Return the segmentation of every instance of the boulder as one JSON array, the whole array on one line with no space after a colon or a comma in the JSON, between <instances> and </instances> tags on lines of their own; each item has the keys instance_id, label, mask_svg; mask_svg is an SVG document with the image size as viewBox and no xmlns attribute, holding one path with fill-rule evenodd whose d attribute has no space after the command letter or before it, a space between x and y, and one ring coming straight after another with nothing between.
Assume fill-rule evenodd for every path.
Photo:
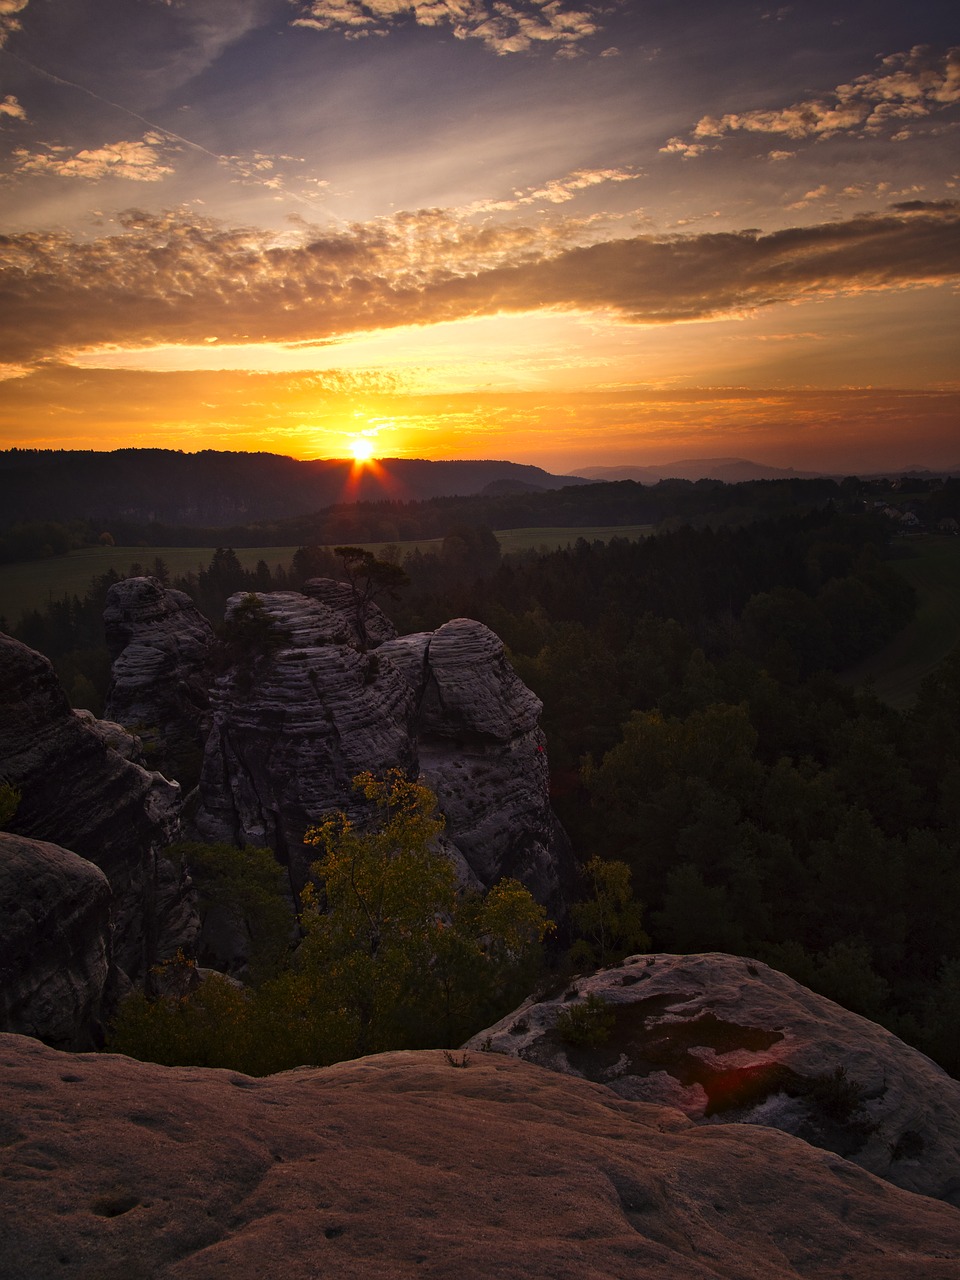
<instances>
[{"instance_id":1,"label":"boulder","mask_svg":"<svg viewBox=\"0 0 960 1280\"><path fill-rule=\"evenodd\" d=\"M192 944L199 926L188 889L161 852L179 832L180 786L124 758L109 746L102 735L72 711L49 660L8 636L0 635L0 776L20 789L23 797L8 828L19 835L54 842L95 863L103 871L111 887L115 962L132 977L142 976L156 960Z\"/></svg>"},{"instance_id":2,"label":"boulder","mask_svg":"<svg viewBox=\"0 0 960 1280\"><path fill-rule=\"evenodd\" d=\"M257 1278L469 1277L639 1280L954 1280L960 1261L960 1214L950 1206L893 1187L850 1163L773 1129L740 1125L700 1128L674 1109L621 1099L607 1088L494 1054L396 1053L255 1080L229 1071L160 1067L117 1056L60 1054L21 1036L0 1036L4 1100L0 1129L5 1176L0 1183L0 1275L7 1280L46 1280L55 1275L87 1280Z\"/></svg>"},{"instance_id":3,"label":"boulder","mask_svg":"<svg viewBox=\"0 0 960 1280\"><path fill-rule=\"evenodd\" d=\"M115 583L108 591L104 613L106 639L113 663L105 711L107 718L135 731L145 742L152 763L169 777L175 778L189 788L196 783L208 718L209 663L216 640L211 625L184 592L164 588L154 577L133 577Z\"/></svg>"},{"instance_id":4,"label":"boulder","mask_svg":"<svg viewBox=\"0 0 960 1280\"><path fill-rule=\"evenodd\" d=\"M884 1029L818 995L761 962L720 954L682 956L660 954L630 957L621 964L578 979L552 999L530 1001L468 1043L604 1084L620 1097L674 1106L699 1125L747 1124L774 1127L843 1157L902 1188L960 1205L960 1084L927 1058ZM571 1019L589 1028L606 1018L609 1025L599 1044L571 1043ZM604 1003L592 1012L586 1006L590 998Z\"/></svg>"},{"instance_id":5,"label":"boulder","mask_svg":"<svg viewBox=\"0 0 960 1280\"><path fill-rule=\"evenodd\" d=\"M109 974L111 945L109 883L94 864L55 844L0 832L0 1028L33 1036L59 1048L90 1049L100 1040L99 1017Z\"/></svg>"}]
</instances>

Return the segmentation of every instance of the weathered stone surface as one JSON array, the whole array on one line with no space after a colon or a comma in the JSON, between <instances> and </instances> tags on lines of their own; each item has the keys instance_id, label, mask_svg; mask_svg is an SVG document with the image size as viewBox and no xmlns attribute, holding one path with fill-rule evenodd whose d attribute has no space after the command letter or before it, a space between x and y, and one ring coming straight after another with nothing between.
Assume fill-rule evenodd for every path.
<instances>
[{"instance_id":1,"label":"weathered stone surface","mask_svg":"<svg viewBox=\"0 0 960 1280\"><path fill-rule=\"evenodd\" d=\"M105 745L123 758L136 764L146 767L142 740L123 726L116 722L98 719L87 709L74 709L74 714L84 725L95 733Z\"/></svg>"},{"instance_id":2,"label":"weathered stone surface","mask_svg":"<svg viewBox=\"0 0 960 1280\"><path fill-rule=\"evenodd\" d=\"M0 1029L38 1037L59 1048L91 1049L99 1037L99 1015L107 982L110 960L110 888L105 876L95 865L58 845L0 832Z\"/></svg>"},{"instance_id":3,"label":"weathered stone surface","mask_svg":"<svg viewBox=\"0 0 960 1280\"><path fill-rule=\"evenodd\" d=\"M290 868L294 889L301 888L317 850L302 845L304 831L335 808L360 809L350 779L367 768L379 774L394 766L416 772L412 738L413 699L405 680L387 664L374 670L371 655L362 655L348 646L288 647L263 658L252 671L234 669L218 681L213 691L214 715L200 782L200 805L194 822L201 839L271 847Z\"/></svg>"},{"instance_id":4,"label":"weathered stone surface","mask_svg":"<svg viewBox=\"0 0 960 1280\"><path fill-rule=\"evenodd\" d=\"M372 601L367 602L363 611L364 634L362 638L357 623L357 608L351 588L346 584L325 578L316 578L306 581L303 590L304 594L314 600L322 603L338 617L341 629L346 633L345 642L359 647L374 648L396 636L396 629L379 607Z\"/></svg>"},{"instance_id":5,"label":"weathered stone surface","mask_svg":"<svg viewBox=\"0 0 960 1280\"><path fill-rule=\"evenodd\" d=\"M572 862L568 842L549 805L549 774L544 735L539 727L541 704L507 663L502 642L489 628L473 620L455 619L430 634L403 637L380 646L376 655L402 672L414 694L417 707L416 733L420 773L438 796L449 834L480 881L488 886L505 876L517 877L554 912L560 914L572 880Z\"/></svg>"},{"instance_id":6,"label":"weathered stone surface","mask_svg":"<svg viewBox=\"0 0 960 1280\"><path fill-rule=\"evenodd\" d=\"M106 716L146 737L152 760L167 775L192 786L196 780L208 714L209 657L215 643L212 627L185 593L165 588L152 577L133 577L114 584L108 592L104 613L106 638L113 662L111 684L107 694Z\"/></svg>"},{"instance_id":7,"label":"weathered stone surface","mask_svg":"<svg viewBox=\"0 0 960 1280\"><path fill-rule=\"evenodd\" d=\"M529 1002L469 1043L605 1084L621 1097L676 1106L698 1124L753 1124L778 1128L842 1156L900 1187L960 1205L960 1083L888 1031L818 995L760 962L719 954L681 956L660 954L630 958L621 965L575 980L567 991L548 1001ZM557 1031L557 1018L592 995L607 1002L616 1019L608 1041L594 1049L574 1046Z\"/></svg>"},{"instance_id":8,"label":"weathered stone surface","mask_svg":"<svg viewBox=\"0 0 960 1280\"><path fill-rule=\"evenodd\" d=\"M954 1280L960 1258L960 1214L950 1206L910 1194L783 1133L754 1126L696 1127L674 1110L622 1100L607 1089L496 1055L472 1054L460 1070L439 1051L389 1054L321 1069L302 1069L259 1081L224 1071L161 1068L119 1057L56 1054L33 1040L1 1036L3 1178L0 1182L0 1275L5 1280L48 1280L52 1275L88 1280L256 1278L482 1277L574 1280Z\"/></svg>"},{"instance_id":9,"label":"weathered stone surface","mask_svg":"<svg viewBox=\"0 0 960 1280\"><path fill-rule=\"evenodd\" d=\"M318 579L308 585L324 599L285 592L256 595L280 643L232 667L212 689L213 725L207 743L194 826L201 839L269 846L290 867L292 890L301 888L316 851L301 844L304 831L337 808L360 818L365 811L350 783L364 769L380 774L397 766L409 776L421 775L436 792L446 821L447 847L464 882L488 886L505 876L518 877L558 915L573 871L569 845L549 806L547 757L538 723L540 703L508 666L501 641L481 623L459 618L432 633L383 640L373 652L361 653L351 644L340 644L349 589ZM228 620L244 598L237 595L228 604Z\"/></svg>"},{"instance_id":10,"label":"weathered stone surface","mask_svg":"<svg viewBox=\"0 0 960 1280\"><path fill-rule=\"evenodd\" d=\"M105 874L113 891L114 959L128 974L139 975L159 957L191 943L199 923L161 851L174 838L179 824L180 792L178 785L125 759L107 746L101 736L73 713L49 661L10 637L0 635L0 775L22 790L22 799L9 827L18 834L59 844L96 864Z\"/></svg>"}]
</instances>

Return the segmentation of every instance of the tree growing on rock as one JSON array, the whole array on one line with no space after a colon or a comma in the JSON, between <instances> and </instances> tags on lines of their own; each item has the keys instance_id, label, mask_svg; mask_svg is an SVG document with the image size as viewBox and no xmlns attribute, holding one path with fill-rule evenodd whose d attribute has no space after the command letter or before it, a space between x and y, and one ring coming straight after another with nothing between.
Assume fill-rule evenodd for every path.
<instances>
[{"instance_id":1,"label":"tree growing on rock","mask_svg":"<svg viewBox=\"0 0 960 1280\"><path fill-rule=\"evenodd\" d=\"M379 559L371 552L358 546L338 546L333 549L341 560L345 577L353 598L356 625L362 651L366 651L368 644L366 625L367 605L386 596L395 598L400 588L408 584L409 578L405 571L397 564L384 559Z\"/></svg>"}]
</instances>

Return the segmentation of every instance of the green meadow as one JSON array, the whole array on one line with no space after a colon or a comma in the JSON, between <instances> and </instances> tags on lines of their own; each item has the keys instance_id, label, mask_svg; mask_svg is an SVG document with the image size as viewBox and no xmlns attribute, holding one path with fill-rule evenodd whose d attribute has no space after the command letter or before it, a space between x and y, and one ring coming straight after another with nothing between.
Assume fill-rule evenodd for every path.
<instances>
[{"instance_id":1,"label":"green meadow","mask_svg":"<svg viewBox=\"0 0 960 1280\"><path fill-rule=\"evenodd\" d=\"M0 614L13 626L26 611L44 608L48 602L75 595L83 598L93 579L113 569L121 574L127 573L133 563L140 563L147 573L157 556L163 560L172 576L181 576L209 565L216 548L152 547L97 547L82 549L46 560L0 565ZM238 548L235 553L245 568L253 569L261 558L272 568L279 563L289 569L296 547Z\"/></svg>"}]
</instances>

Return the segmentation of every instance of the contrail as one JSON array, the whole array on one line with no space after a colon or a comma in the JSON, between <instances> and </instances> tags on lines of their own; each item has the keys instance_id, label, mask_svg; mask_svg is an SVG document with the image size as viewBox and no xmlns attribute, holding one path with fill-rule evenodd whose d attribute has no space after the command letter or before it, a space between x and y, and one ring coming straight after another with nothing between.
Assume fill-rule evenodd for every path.
<instances>
[{"instance_id":1,"label":"contrail","mask_svg":"<svg viewBox=\"0 0 960 1280\"><path fill-rule=\"evenodd\" d=\"M200 144L150 120L128 107L108 99L85 86L71 81L38 66L0 45L0 54L12 58L31 71L50 82L75 90L102 104L124 113L154 131L208 157L240 174L246 180L265 186L264 180L254 177L245 171L233 158L214 152ZM316 199L289 190L285 187L271 186L270 190L281 190L285 196L314 209L317 205ZM345 221L325 209L328 217L341 222Z\"/></svg>"},{"instance_id":2,"label":"contrail","mask_svg":"<svg viewBox=\"0 0 960 1280\"><path fill-rule=\"evenodd\" d=\"M83 85L78 84L39 67L5 48L0 50L5 56L11 57L36 74L49 81L78 91L98 102L120 111L137 120L149 128L208 156L222 163L229 164L230 159L149 120L130 108L106 98Z\"/></svg>"}]
</instances>

